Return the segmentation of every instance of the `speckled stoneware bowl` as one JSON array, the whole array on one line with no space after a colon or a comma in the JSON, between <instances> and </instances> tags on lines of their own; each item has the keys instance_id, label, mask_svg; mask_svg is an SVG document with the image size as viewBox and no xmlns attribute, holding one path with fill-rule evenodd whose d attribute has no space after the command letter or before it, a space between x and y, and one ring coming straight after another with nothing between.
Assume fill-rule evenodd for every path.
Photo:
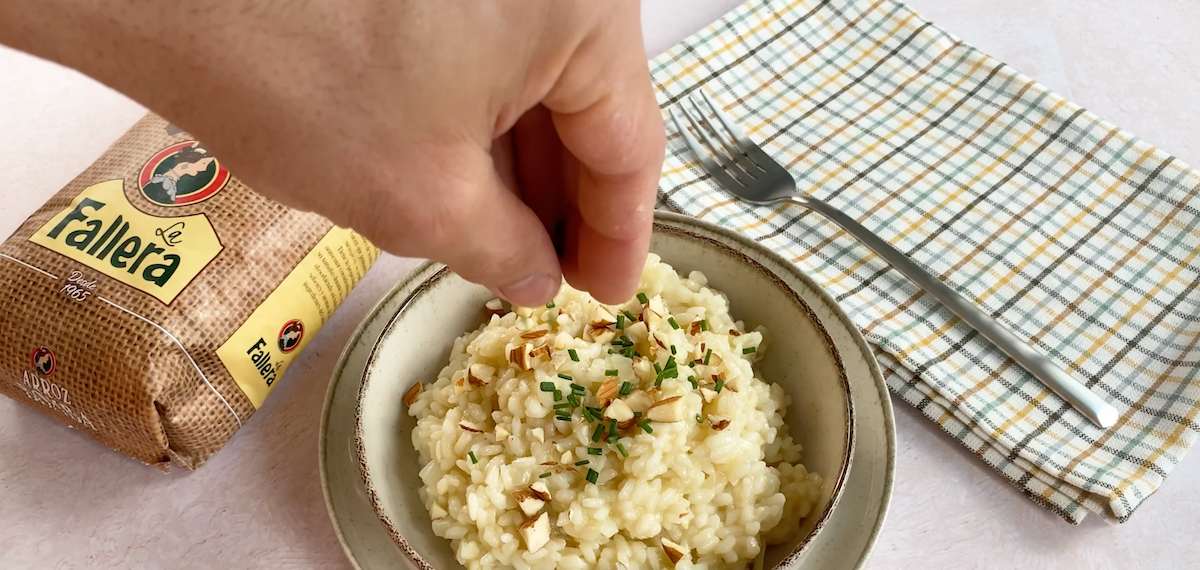
<instances>
[{"instance_id":1,"label":"speckled stoneware bowl","mask_svg":"<svg viewBox=\"0 0 1200 570\"><path fill-rule=\"evenodd\" d=\"M874 375L878 375L866 346L828 296L789 263L751 241L724 230L678 215L658 214L651 249L682 274L695 269L707 274L710 286L728 294L733 318L744 320L749 328L762 324L768 331L769 349L757 367L766 381L780 384L793 400L786 419L794 437L804 446L803 464L824 477L822 496L812 514L798 523L797 535L790 543L769 548L765 568L801 568L806 549L815 541L837 507L850 471L855 443L855 419L845 358L837 346L853 346L864 353L850 355L857 362L867 361ZM435 535L417 489L420 484L418 459L410 441L414 422L400 401L413 382L430 382L445 364L454 339L482 323L481 305L492 296L485 288L471 284L437 264L426 264L400 287L391 314L365 360L357 402L353 447L366 497L396 546L415 568L459 568L448 541ZM857 342L834 341L851 334Z\"/></svg>"}]
</instances>

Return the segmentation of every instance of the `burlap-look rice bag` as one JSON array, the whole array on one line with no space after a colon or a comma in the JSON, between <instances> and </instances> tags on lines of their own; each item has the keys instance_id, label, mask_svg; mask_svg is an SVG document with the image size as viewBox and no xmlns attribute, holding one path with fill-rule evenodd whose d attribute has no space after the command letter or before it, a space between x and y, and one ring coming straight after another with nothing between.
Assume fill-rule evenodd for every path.
<instances>
[{"instance_id":1,"label":"burlap-look rice bag","mask_svg":"<svg viewBox=\"0 0 1200 570\"><path fill-rule=\"evenodd\" d=\"M262 403L293 361L377 257L378 251L367 240L316 215L292 210L254 193L235 178L203 145L151 114L140 121L93 164L32 215L0 248L0 392L34 407L118 451L151 465L165 467L169 461L194 469L217 451Z\"/></svg>"}]
</instances>

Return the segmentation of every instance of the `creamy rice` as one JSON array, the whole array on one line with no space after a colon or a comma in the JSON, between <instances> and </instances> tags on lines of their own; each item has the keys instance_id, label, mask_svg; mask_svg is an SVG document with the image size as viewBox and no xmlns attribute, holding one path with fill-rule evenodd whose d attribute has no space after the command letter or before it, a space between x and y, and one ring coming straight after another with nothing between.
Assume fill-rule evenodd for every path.
<instances>
[{"instance_id":1,"label":"creamy rice","mask_svg":"<svg viewBox=\"0 0 1200 570\"><path fill-rule=\"evenodd\" d=\"M755 377L753 362L763 354L763 330L747 331L730 317L726 297L707 287L704 275L694 271L685 279L653 255L642 273L639 297L619 306L603 306L586 294L565 286L550 307L499 309L486 325L455 340L449 363L433 383L415 388L404 398L418 424L411 435L422 466L420 494L430 514L435 534L450 540L459 561L468 568L743 568L766 545L789 540L818 498L821 478L800 464L800 450L783 423L788 399L781 388Z\"/></svg>"}]
</instances>

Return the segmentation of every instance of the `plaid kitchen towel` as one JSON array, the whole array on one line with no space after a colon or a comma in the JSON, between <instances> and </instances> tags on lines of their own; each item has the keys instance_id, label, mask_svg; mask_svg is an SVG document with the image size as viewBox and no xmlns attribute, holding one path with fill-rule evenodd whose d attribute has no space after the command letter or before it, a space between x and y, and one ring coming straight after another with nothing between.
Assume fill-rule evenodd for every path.
<instances>
[{"instance_id":1,"label":"plaid kitchen towel","mask_svg":"<svg viewBox=\"0 0 1200 570\"><path fill-rule=\"evenodd\" d=\"M1076 524L1091 510L1125 521L1160 485L1196 439L1200 364L1200 174L1166 153L1109 124L926 21L894 1L756 0L745 4L650 63L663 109L702 88L797 178L799 186L853 216L985 308L1118 408L1120 422L1108 431L1097 428L833 224L796 206L755 207L734 201L700 170L678 135L671 133L659 205L737 230L790 259L832 293L873 344L891 390L1004 475L1027 496Z\"/></svg>"}]
</instances>

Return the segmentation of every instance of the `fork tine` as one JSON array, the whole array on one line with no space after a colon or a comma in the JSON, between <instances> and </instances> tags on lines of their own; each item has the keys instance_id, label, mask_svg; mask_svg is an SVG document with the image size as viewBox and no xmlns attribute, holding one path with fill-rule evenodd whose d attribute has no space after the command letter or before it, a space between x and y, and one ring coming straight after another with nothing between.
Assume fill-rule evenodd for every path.
<instances>
[{"instance_id":1,"label":"fork tine","mask_svg":"<svg viewBox=\"0 0 1200 570\"><path fill-rule=\"evenodd\" d=\"M717 115L717 119L726 125L725 121L711 104L702 105L694 95L687 98L688 102L692 104L702 119L706 132L711 131L713 135L719 142L721 147L725 152L725 166L732 177L739 173L750 183L758 177L754 172L743 163L742 158L746 158L749 163L754 164L753 160L747 155L745 145L750 143L746 141L739 141L734 138L731 143L726 141L726 137L731 135L727 130L724 134L708 118L709 114ZM704 108L708 106L708 112Z\"/></svg>"},{"instance_id":2,"label":"fork tine","mask_svg":"<svg viewBox=\"0 0 1200 570\"><path fill-rule=\"evenodd\" d=\"M729 162L735 161L737 156L740 152L736 144L736 141L732 144L726 141L724 136L708 117L709 114L694 96L689 96L686 100L691 104L695 111L701 119L700 123L703 127L703 133L706 141L715 149L723 150ZM710 131L713 138L715 138L718 144L713 145L711 140L706 136ZM684 106L685 113L690 115Z\"/></svg>"},{"instance_id":3,"label":"fork tine","mask_svg":"<svg viewBox=\"0 0 1200 570\"><path fill-rule=\"evenodd\" d=\"M672 122L677 130L683 137L689 149L701 162L709 160L710 153L704 150L700 144L691 133L687 125L683 124L676 109L673 105L669 110Z\"/></svg>"},{"instance_id":4,"label":"fork tine","mask_svg":"<svg viewBox=\"0 0 1200 570\"><path fill-rule=\"evenodd\" d=\"M740 144L747 144L750 140L741 129L734 121L727 119L726 113L713 103L704 89L696 89L699 93L699 97L707 106L725 130L730 134L734 141Z\"/></svg>"}]
</instances>

